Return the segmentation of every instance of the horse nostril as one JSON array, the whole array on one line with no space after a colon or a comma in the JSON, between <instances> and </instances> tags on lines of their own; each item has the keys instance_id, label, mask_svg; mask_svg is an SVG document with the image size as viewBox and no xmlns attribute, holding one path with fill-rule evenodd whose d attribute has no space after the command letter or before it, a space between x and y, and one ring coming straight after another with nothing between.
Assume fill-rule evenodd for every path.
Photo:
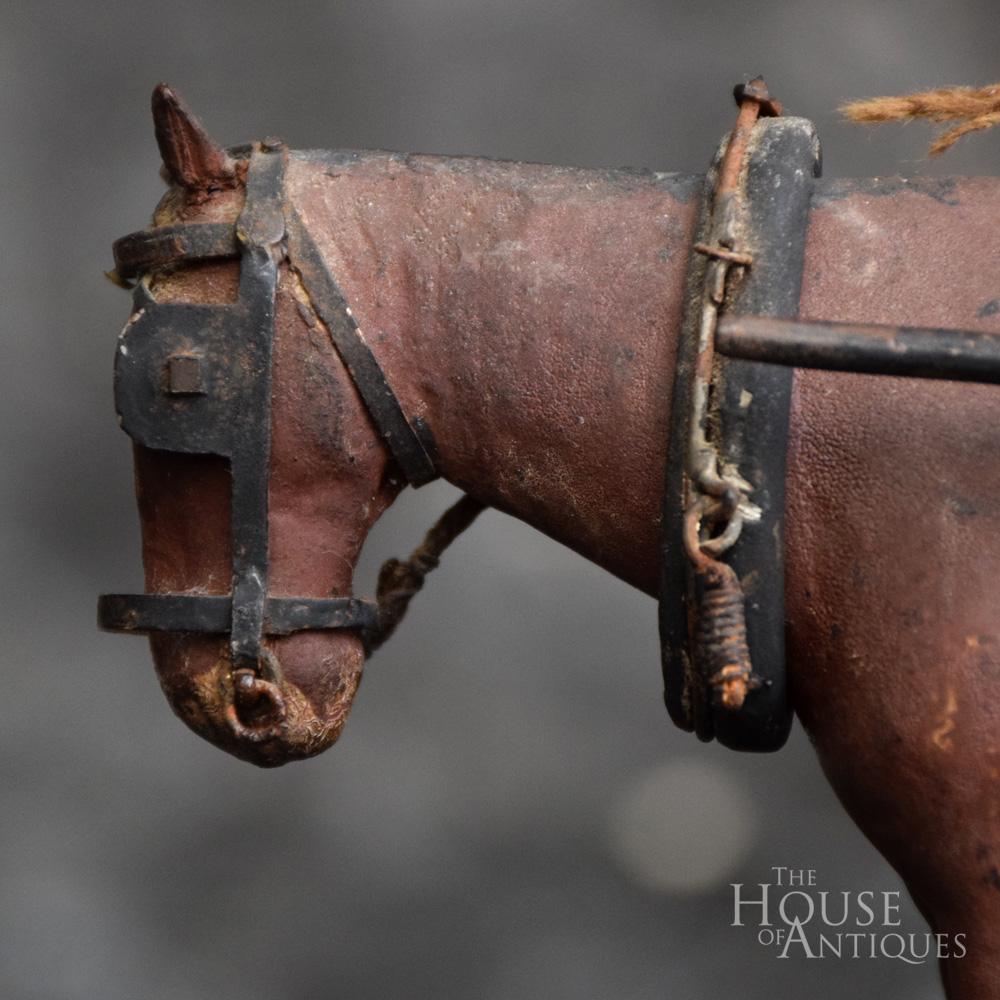
<instances>
[{"instance_id":1,"label":"horse nostril","mask_svg":"<svg viewBox=\"0 0 1000 1000\"><path fill-rule=\"evenodd\" d=\"M241 669L233 673L233 699L226 709L227 720L236 735L256 742L278 735L280 724L285 716L285 702L277 685L260 677L251 670Z\"/></svg>"}]
</instances>

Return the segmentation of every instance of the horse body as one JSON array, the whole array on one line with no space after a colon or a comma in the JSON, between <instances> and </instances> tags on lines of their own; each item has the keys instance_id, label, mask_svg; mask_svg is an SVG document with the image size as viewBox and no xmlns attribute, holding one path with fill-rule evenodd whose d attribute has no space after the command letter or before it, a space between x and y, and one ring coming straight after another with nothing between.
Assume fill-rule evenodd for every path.
<instances>
[{"instance_id":1,"label":"horse body","mask_svg":"<svg viewBox=\"0 0 1000 1000\"><path fill-rule=\"evenodd\" d=\"M479 499L523 519L653 596L658 588L660 509L676 346L684 304L687 261L699 205L701 178L377 153L304 153L289 160L286 194L309 228L404 408L433 429L443 476ZM797 371L789 451L786 590L790 673L795 707L836 790L859 825L901 873L935 931L966 935L967 958L943 964L950 997L979 1000L1000 996L1000 721L993 694L1000 674L1000 595L993 582L1000 564L1000 397L993 387ZM1000 316L983 262L1000 259L1000 181L967 178L946 183L820 182L811 215L801 307L804 317L1000 329ZM283 266L278 296L271 455L271 591L278 595L345 595L365 533L404 485L292 268ZM280 664L288 715L279 739L244 745L225 727L228 667L224 639L163 635L152 640L157 671L176 711L188 724L229 751L267 765L313 754L337 739L360 677L363 655L359 638L347 632L300 633L268 640ZM229 587L228 475L223 461L137 449L137 474L148 590L225 593ZM159 297L204 300L233 294L236 263L190 266L157 278ZM174 190L156 221L235 219L241 202L238 188L191 199Z\"/></svg>"}]
</instances>

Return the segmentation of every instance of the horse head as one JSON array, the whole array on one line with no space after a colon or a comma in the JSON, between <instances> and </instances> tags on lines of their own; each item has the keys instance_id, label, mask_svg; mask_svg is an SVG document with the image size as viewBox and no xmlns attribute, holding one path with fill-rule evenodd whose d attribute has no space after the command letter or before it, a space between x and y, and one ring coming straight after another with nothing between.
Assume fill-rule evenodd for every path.
<instances>
[{"instance_id":1,"label":"horse head","mask_svg":"<svg viewBox=\"0 0 1000 1000\"><path fill-rule=\"evenodd\" d=\"M682 303L686 253L696 212L697 177L624 171L602 172L464 158L345 152L290 152L272 141L223 151L173 93L162 85L154 91L153 112L168 187L150 228L116 242L116 278L135 285L133 312L120 338L116 360L116 399L121 423L134 440L147 595L106 595L99 616L104 627L149 634L159 679L176 713L195 731L236 756L267 766L315 754L336 741L348 713L366 656L388 636L440 551L486 504L514 514L649 593L656 593L660 496L648 467L664 462L663 385L668 381ZM352 572L369 527L407 484L419 485L439 474L468 493L440 522L408 563L389 562L380 577L377 604L351 597ZM568 294L586 272L621 272L596 294ZM612 345L580 339L578 329L617 331ZM617 451L618 435L627 435L631 448ZM624 263L622 244L640 257Z\"/></svg>"},{"instance_id":2,"label":"horse head","mask_svg":"<svg viewBox=\"0 0 1000 1000\"><path fill-rule=\"evenodd\" d=\"M351 575L367 531L407 481L423 482L435 475L425 445L386 383L312 243L288 199L289 154L278 142L226 152L213 142L175 94L162 84L153 94L154 122L169 189L154 213L154 229L121 240L115 249L120 280L135 279L135 305L118 343L115 394L121 422L135 440L136 483L142 522L147 595L108 597L101 606L105 625L149 633L159 680L175 712L193 730L234 755L267 767L314 755L337 740L351 706L378 620L376 605L351 597ZM373 421L409 440L394 442L396 455ZM354 355L338 353L337 339L353 338Z\"/></svg>"}]
</instances>

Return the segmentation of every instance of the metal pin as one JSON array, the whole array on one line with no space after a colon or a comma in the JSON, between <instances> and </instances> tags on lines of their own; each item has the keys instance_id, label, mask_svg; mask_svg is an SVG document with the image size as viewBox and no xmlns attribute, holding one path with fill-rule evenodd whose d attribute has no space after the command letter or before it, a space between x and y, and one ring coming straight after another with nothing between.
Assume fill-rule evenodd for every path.
<instances>
[{"instance_id":1,"label":"metal pin","mask_svg":"<svg viewBox=\"0 0 1000 1000\"><path fill-rule=\"evenodd\" d=\"M168 357L167 368L167 392L173 395L200 395L205 393L202 377L201 359L198 355L184 354L179 354Z\"/></svg>"}]
</instances>

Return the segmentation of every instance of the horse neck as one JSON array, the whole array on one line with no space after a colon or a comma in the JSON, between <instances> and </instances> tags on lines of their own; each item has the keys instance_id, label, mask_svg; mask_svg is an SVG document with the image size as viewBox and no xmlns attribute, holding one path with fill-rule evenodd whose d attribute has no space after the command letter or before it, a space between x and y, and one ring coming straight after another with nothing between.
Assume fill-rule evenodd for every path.
<instances>
[{"instance_id":1,"label":"horse neck","mask_svg":"<svg viewBox=\"0 0 1000 1000\"><path fill-rule=\"evenodd\" d=\"M424 418L435 433L443 476L470 494L531 524L650 594L656 591L659 512L677 336L699 178L676 175L572 169L472 159L381 154L307 154L292 162L289 190L407 412Z\"/></svg>"}]
</instances>

